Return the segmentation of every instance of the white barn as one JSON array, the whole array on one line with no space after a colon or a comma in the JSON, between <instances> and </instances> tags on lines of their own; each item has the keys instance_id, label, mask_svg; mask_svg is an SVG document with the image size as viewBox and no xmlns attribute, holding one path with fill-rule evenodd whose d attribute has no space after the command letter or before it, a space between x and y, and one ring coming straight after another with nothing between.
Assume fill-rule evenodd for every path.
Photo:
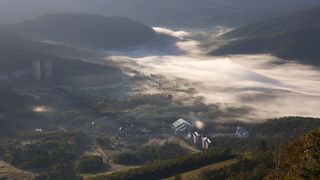
<instances>
[{"instance_id":1,"label":"white barn","mask_svg":"<svg viewBox=\"0 0 320 180\"><path fill-rule=\"evenodd\" d=\"M172 128L175 133L183 133L189 131L191 128L192 130L192 124L183 119L179 119L172 124Z\"/></svg>"},{"instance_id":2,"label":"white barn","mask_svg":"<svg viewBox=\"0 0 320 180\"><path fill-rule=\"evenodd\" d=\"M202 148L204 149L208 149L211 143L211 141L208 137L204 137L203 139L202 137Z\"/></svg>"}]
</instances>

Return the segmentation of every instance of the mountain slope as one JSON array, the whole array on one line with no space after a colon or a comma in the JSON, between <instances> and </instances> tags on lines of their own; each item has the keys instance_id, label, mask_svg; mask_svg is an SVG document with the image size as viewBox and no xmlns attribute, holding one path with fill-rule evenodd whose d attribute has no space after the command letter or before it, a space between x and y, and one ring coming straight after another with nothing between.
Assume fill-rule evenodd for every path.
<instances>
[{"instance_id":1,"label":"mountain slope","mask_svg":"<svg viewBox=\"0 0 320 180\"><path fill-rule=\"evenodd\" d=\"M37 40L43 40L66 44L88 48L97 48L101 49L114 48L123 48L133 46L147 41L151 39L156 35L153 29L137 21L122 17L108 17L99 15L79 14L48 14L40 16L36 19L8 25L2 25L1 27L9 31L14 32L30 39Z\"/></svg>"},{"instance_id":2,"label":"mountain slope","mask_svg":"<svg viewBox=\"0 0 320 180\"><path fill-rule=\"evenodd\" d=\"M298 139L288 144L283 146L277 150L274 154L275 154L275 162L277 162L276 167L270 171L268 175L265 179L269 180L276 179L318 179L320 174L320 129L315 129L303 135Z\"/></svg>"},{"instance_id":3,"label":"mountain slope","mask_svg":"<svg viewBox=\"0 0 320 180\"><path fill-rule=\"evenodd\" d=\"M320 169L320 150L319 152L320 144L320 129L314 129L291 141L285 144L278 144L276 147L268 145L265 141L255 142L257 144L252 149L238 158L236 162L227 165L219 168L211 167L213 168L205 168L202 172L193 171L183 174L180 176L183 180L192 179L208 180L223 179L263 179L267 180L284 179L319 179ZM195 177L193 173L195 173Z\"/></svg>"},{"instance_id":4,"label":"mountain slope","mask_svg":"<svg viewBox=\"0 0 320 180\"><path fill-rule=\"evenodd\" d=\"M222 36L225 38L238 38L259 37L269 35L280 32L293 30L296 29L312 27L316 26L320 26L320 7L317 7L305 10L287 16L274 18L263 21L258 22L243 26L227 33Z\"/></svg>"},{"instance_id":5,"label":"mountain slope","mask_svg":"<svg viewBox=\"0 0 320 180\"><path fill-rule=\"evenodd\" d=\"M16 33L1 29L0 30L0 80L22 80L28 82L31 78L30 71L31 73L31 62L35 59L43 59L41 60L50 59L53 61L54 71L53 70L54 76L57 80L64 77L68 76L72 76L88 74L94 74L102 72L118 72L114 67L103 66L74 59L76 57L81 56L82 58L88 56L92 56L86 51L84 51L70 47L68 47L61 45L55 45L44 43L39 42L28 39Z\"/></svg>"},{"instance_id":6,"label":"mountain slope","mask_svg":"<svg viewBox=\"0 0 320 180\"><path fill-rule=\"evenodd\" d=\"M240 54L249 54L270 53L279 57L286 59L296 59L303 63L316 65L320 65L320 53L319 49L320 45L320 27L312 27L310 28L306 28L283 32L263 37L247 38L233 41L225 45L210 53L212 55L217 55Z\"/></svg>"},{"instance_id":7,"label":"mountain slope","mask_svg":"<svg viewBox=\"0 0 320 180\"><path fill-rule=\"evenodd\" d=\"M130 17L152 25L177 27L181 26L194 27L208 27L208 24L221 25L237 25L251 22L271 17L284 15L297 10L318 5L320 4L319 0L242 0L104 0L54 0L30 0L26 1L18 0L0 0L0 23L19 21L22 19L29 19L49 11L54 13L69 12L82 12L100 14L111 16L121 16Z\"/></svg>"},{"instance_id":8,"label":"mountain slope","mask_svg":"<svg viewBox=\"0 0 320 180\"><path fill-rule=\"evenodd\" d=\"M292 15L284 17L271 19L266 21L254 23L241 27L223 35L222 38L233 39L228 43L209 53L209 54L214 55L243 54L250 54L269 53L285 59L292 59L297 60L302 63L317 65L320 65L320 52L318 47L320 47L320 18L320 7L318 7L296 13Z\"/></svg>"},{"instance_id":9,"label":"mountain slope","mask_svg":"<svg viewBox=\"0 0 320 180\"><path fill-rule=\"evenodd\" d=\"M68 76L72 76L88 74L94 74L107 71L112 72L118 71L114 68L85 62L78 60L63 58L51 55L43 54L35 52L17 49L4 47L0 47L0 77L8 75L10 80L10 76L18 78L14 75L16 72L23 71L26 76L21 76L25 80L30 80L31 76L30 75L31 68L31 64L34 59L51 59L53 62L53 73L55 78L58 79Z\"/></svg>"},{"instance_id":10,"label":"mountain slope","mask_svg":"<svg viewBox=\"0 0 320 180\"><path fill-rule=\"evenodd\" d=\"M8 31L9 30L0 29L0 47L4 47L27 50L29 51L42 53L47 54L52 54L56 56L67 57L73 57L73 58L77 57L82 58L95 56L98 53L94 53L88 50L80 49L69 46L57 44L51 44L43 42L35 41L24 37L16 33Z\"/></svg>"}]
</instances>

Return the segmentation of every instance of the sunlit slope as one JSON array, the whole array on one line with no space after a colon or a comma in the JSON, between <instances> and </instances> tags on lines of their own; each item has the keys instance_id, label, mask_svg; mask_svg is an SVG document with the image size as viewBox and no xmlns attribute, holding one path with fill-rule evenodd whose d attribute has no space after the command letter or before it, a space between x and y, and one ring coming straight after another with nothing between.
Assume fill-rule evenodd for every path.
<instances>
[{"instance_id":1,"label":"sunlit slope","mask_svg":"<svg viewBox=\"0 0 320 180\"><path fill-rule=\"evenodd\" d=\"M28 180L32 179L36 176L33 173L24 171L16 168L2 161L0 161L0 179L11 179Z\"/></svg>"},{"instance_id":2,"label":"sunlit slope","mask_svg":"<svg viewBox=\"0 0 320 180\"><path fill-rule=\"evenodd\" d=\"M192 180L199 179L200 176L201 178L201 173L204 171L209 170L213 170L222 168L226 166L228 166L237 162L239 161L236 159L231 159L233 160L228 160L221 162L216 163L196 169L195 170L184 173L183 173L180 175L182 179L183 180ZM167 178L164 180L173 180L177 177L175 175L174 177Z\"/></svg>"}]
</instances>

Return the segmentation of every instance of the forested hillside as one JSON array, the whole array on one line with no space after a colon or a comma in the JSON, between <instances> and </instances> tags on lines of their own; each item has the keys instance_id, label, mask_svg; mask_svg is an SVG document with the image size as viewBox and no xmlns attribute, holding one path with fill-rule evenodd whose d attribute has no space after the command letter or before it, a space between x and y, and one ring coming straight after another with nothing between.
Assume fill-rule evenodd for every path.
<instances>
[{"instance_id":1,"label":"forested hillside","mask_svg":"<svg viewBox=\"0 0 320 180\"><path fill-rule=\"evenodd\" d=\"M212 55L245 54L250 54L269 53L285 59L296 60L303 63L316 65L320 65L320 52L318 48L320 44L320 23L319 19L320 15L320 8L311 8L313 9L306 10L293 15L280 18L276 18L248 25L234 30L222 36L223 38L232 39L237 39L209 53Z\"/></svg>"},{"instance_id":2,"label":"forested hillside","mask_svg":"<svg viewBox=\"0 0 320 180\"><path fill-rule=\"evenodd\" d=\"M303 135L298 139L286 144L284 144L274 148L270 147L268 150L264 144L260 144L257 148L252 150L252 156L249 158L241 158L239 162L235 164L216 170L209 170L203 172L199 179L206 180L228 179L233 180L244 179L248 180L263 179L269 180L280 179L317 179L320 175L320 129L315 129Z\"/></svg>"},{"instance_id":3,"label":"forested hillside","mask_svg":"<svg viewBox=\"0 0 320 180\"><path fill-rule=\"evenodd\" d=\"M224 38L237 38L256 37L260 37L276 33L298 29L319 26L320 24L320 7L315 7L291 14L286 16L273 18L266 20L253 23L240 27L223 35Z\"/></svg>"},{"instance_id":4,"label":"forested hillside","mask_svg":"<svg viewBox=\"0 0 320 180\"><path fill-rule=\"evenodd\" d=\"M170 177L197 169L210 164L214 164L218 162L223 162L229 159L237 159L236 163L229 164L228 166L212 170L208 169L200 173L198 179L207 180L222 180L226 179L235 180L241 179L256 180L266 178L271 180L276 179L276 174L283 179L287 178L292 179L313 179L319 176L320 168L319 153L320 143L320 137L319 120L314 118L290 117L286 117L278 119L274 119L262 124L254 124L248 127L253 138L241 140L248 141L248 145L240 145L249 147L244 152L238 153L233 153L229 150L222 151L215 149L196 154L191 154L168 160L158 161L142 167L123 172L118 172L102 176L98 176L91 179L100 180L138 179L142 177L147 177L153 179ZM224 147L233 147L229 144L236 144L240 142L234 138L230 141L226 140ZM222 143L218 140L214 139L215 144ZM181 176L175 176L178 178Z\"/></svg>"}]
</instances>

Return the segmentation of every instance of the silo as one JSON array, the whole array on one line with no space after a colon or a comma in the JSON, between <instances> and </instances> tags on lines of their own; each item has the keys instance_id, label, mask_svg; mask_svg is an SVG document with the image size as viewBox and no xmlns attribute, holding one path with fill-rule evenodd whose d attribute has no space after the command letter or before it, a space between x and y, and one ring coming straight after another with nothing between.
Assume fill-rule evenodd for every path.
<instances>
[{"instance_id":1,"label":"silo","mask_svg":"<svg viewBox=\"0 0 320 180\"><path fill-rule=\"evenodd\" d=\"M32 63L32 74L33 82L36 84L41 84L42 79L41 76L42 78L41 65L41 61L39 60L33 60Z\"/></svg>"},{"instance_id":2,"label":"silo","mask_svg":"<svg viewBox=\"0 0 320 180\"><path fill-rule=\"evenodd\" d=\"M53 76L53 62L50 60L45 60L43 63L43 79L44 83L49 84L53 83L52 82Z\"/></svg>"}]
</instances>

